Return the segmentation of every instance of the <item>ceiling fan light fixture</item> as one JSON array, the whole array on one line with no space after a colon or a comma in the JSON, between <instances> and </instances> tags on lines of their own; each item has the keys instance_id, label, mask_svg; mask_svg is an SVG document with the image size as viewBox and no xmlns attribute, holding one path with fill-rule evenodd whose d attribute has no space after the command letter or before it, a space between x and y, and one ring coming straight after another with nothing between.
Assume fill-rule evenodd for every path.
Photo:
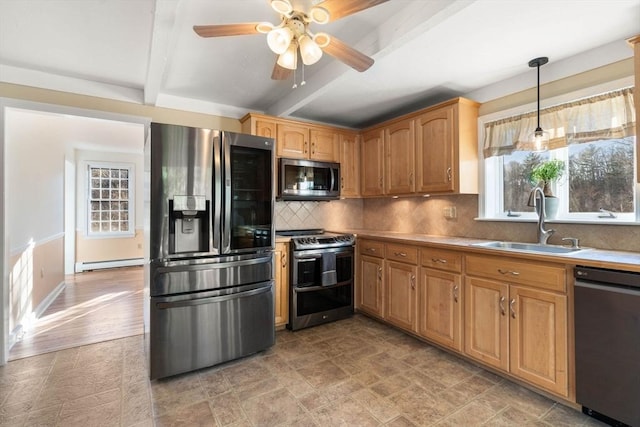
<instances>
[{"instance_id":1,"label":"ceiling fan light fixture","mask_svg":"<svg viewBox=\"0 0 640 427\"><path fill-rule=\"evenodd\" d=\"M261 22L256 25L256 29L259 33L266 34L267 34L274 29L274 25L268 22Z\"/></svg>"},{"instance_id":2,"label":"ceiling fan light fixture","mask_svg":"<svg viewBox=\"0 0 640 427\"><path fill-rule=\"evenodd\" d=\"M320 60L323 52L320 48L309 36L305 34L299 38L300 55L304 64L306 65L310 65L314 64Z\"/></svg>"},{"instance_id":3,"label":"ceiling fan light fixture","mask_svg":"<svg viewBox=\"0 0 640 427\"><path fill-rule=\"evenodd\" d=\"M296 43L291 43L288 49L283 53L278 56L277 64L286 69L295 70L297 67L297 47Z\"/></svg>"},{"instance_id":4,"label":"ceiling fan light fixture","mask_svg":"<svg viewBox=\"0 0 640 427\"><path fill-rule=\"evenodd\" d=\"M325 33L321 32L320 33L316 33L313 37L313 41L317 44L318 47L323 48L329 45L331 39L329 35Z\"/></svg>"},{"instance_id":5,"label":"ceiling fan light fixture","mask_svg":"<svg viewBox=\"0 0 640 427\"><path fill-rule=\"evenodd\" d=\"M309 18L314 22L320 24L325 24L329 22L330 18L330 12L325 8L318 6L314 6L311 10L309 14Z\"/></svg>"},{"instance_id":6,"label":"ceiling fan light fixture","mask_svg":"<svg viewBox=\"0 0 640 427\"><path fill-rule=\"evenodd\" d=\"M271 30L267 35L267 42L269 47L273 52L277 54L281 54L285 53L290 46L293 37L293 33L290 28L286 27L280 27Z\"/></svg>"},{"instance_id":7,"label":"ceiling fan light fixture","mask_svg":"<svg viewBox=\"0 0 640 427\"><path fill-rule=\"evenodd\" d=\"M549 150L549 142L550 138L549 133L543 130L540 125L540 66L545 65L548 61L548 57L538 57L528 62L529 67L537 67L537 126L531 137L531 141L533 144L533 151L542 152Z\"/></svg>"},{"instance_id":8,"label":"ceiling fan light fixture","mask_svg":"<svg viewBox=\"0 0 640 427\"><path fill-rule=\"evenodd\" d=\"M293 11L293 7L289 0L271 0L270 4L273 9L278 13L284 15L288 15Z\"/></svg>"}]
</instances>

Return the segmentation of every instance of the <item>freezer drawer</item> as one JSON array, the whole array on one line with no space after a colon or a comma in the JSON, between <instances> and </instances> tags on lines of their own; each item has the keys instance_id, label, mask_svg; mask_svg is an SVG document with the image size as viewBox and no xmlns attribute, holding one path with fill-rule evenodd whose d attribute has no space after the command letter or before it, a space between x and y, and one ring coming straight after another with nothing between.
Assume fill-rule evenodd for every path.
<instances>
[{"instance_id":1,"label":"freezer drawer","mask_svg":"<svg viewBox=\"0 0 640 427\"><path fill-rule=\"evenodd\" d=\"M273 281L218 291L206 292L170 297L150 297L150 330L149 339L150 379L156 379L203 368L248 355L268 348L275 343L274 318L274 286Z\"/></svg>"}]
</instances>

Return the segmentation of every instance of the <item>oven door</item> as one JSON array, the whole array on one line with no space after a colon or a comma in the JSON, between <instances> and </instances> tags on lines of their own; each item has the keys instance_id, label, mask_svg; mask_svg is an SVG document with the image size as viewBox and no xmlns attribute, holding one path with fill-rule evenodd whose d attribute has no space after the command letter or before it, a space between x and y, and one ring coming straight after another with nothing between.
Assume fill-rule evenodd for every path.
<instances>
[{"instance_id":1,"label":"oven door","mask_svg":"<svg viewBox=\"0 0 640 427\"><path fill-rule=\"evenodd\" d=\"M312 251L300 251L292 253L290 304L290 321L287 327L292 330L300 329L348 317L354 313L354 262L353 247L347 248L330 248Z\"/></svg>"}]
</instances>

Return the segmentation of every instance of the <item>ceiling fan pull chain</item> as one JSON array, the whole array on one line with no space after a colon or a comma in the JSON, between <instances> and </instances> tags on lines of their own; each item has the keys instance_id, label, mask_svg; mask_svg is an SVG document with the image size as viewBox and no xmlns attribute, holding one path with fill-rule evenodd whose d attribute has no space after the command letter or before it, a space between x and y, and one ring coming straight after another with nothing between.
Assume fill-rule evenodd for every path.
<instances>
[{"instance_id":1,"label":"ceiling fan pull chain","mask_svg":"<svg viewBox=\"0 0 640 427\"><path fill-rule=\"evenodd\" d=\"M300 85L303 86L306 84L306 83L304 75L304 62L302 65L302 79Z\"/></svg>"},{"instance_id":2,"label":"ceiling fan pull chain","mask_svg":"<svg viewBox=\"0 0 640 427\"><path fill-rule=\"evenodd\" d=\"M293 84L292 89L296 89L297 88L296 77L296 69L294 69L293 72Z\"/></svg>"}]
</instances>

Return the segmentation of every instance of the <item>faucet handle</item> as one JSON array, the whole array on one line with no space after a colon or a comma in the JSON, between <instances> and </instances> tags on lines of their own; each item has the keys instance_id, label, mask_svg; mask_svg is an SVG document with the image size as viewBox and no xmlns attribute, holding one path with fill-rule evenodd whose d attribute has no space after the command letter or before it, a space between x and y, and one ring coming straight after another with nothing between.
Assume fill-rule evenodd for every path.
<instances>
[{"instance_id":1,"label":"faucet handle","mask_svg":"<svg viewBox=\"0 0 640 427\"><path fill-rule=\"evenodd\" d=\"M571 247L574 248L580 248L579 244L579 240L578 238L568 237L567 238L563 238L560 240L565 241L570 241L571 243Z\"/></svg>"}]
</instances>

